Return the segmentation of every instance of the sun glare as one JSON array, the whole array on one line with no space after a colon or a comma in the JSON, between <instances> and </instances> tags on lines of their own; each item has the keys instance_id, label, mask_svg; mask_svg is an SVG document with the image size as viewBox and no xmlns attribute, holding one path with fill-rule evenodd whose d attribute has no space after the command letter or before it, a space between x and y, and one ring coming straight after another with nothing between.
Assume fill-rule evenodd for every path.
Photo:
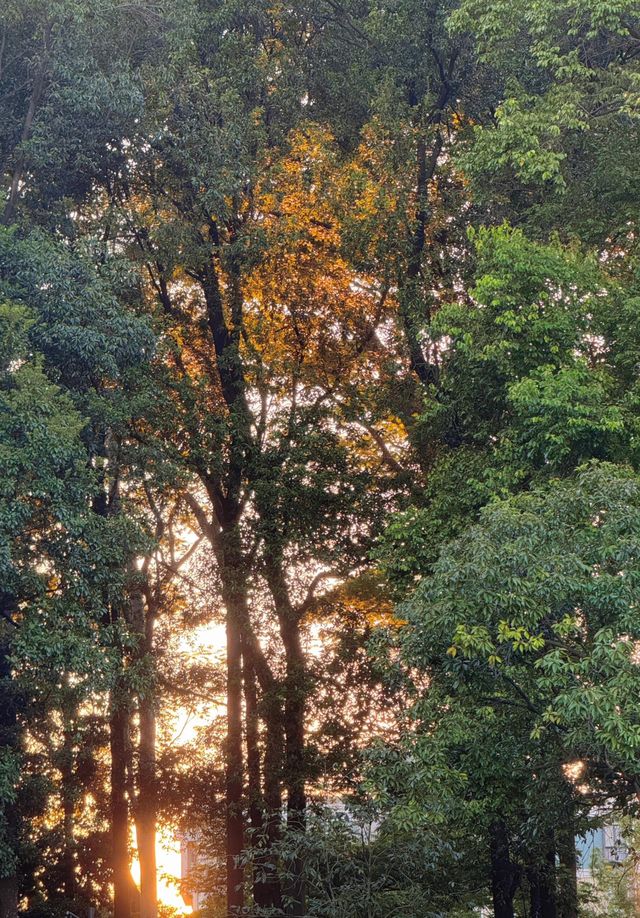
<instances>
[{"instance_id":1,"label":"sun glare","mask_svg":"<svg viewBox=\"0 0 640 918\"><path fill-rule=\"evenodd\" d=\"M181 871L181 860L179 842L169 834L160 830L156 850L158 882L158 896L161 903L175 909L180 915L188 915L192 914L192 908L184 903L179 890ZM140 871L138 859L133 859L131 870L134 881L139 884L140 880Z\"/></svg>"},{"instance_id":2,"label":"sun glare","mask_svg":"<svg viewBox=\"0 0 640 918\"><path fill-rule=\"evenodd\" d=\"M164 905L174 909L181 915L191 915L193 910L185 904L180 893L181 861L180 844L172 830L167 827L159 828L156 850L159 900ZM210 703L202 702L195 702L192 707L182 707L176 713L168 741L171 745L180 746L187 745L195 740L199 729L208 724L219 708L213 699ZM189 657L213 661L223 655L225 643L225 630L222 624L208 624L192 630L188 636L184 636L180 643L180 652ZM135 881L139 884L140 872L138 859L132 861L132 874Z\"/></svg>"}]
</instances>

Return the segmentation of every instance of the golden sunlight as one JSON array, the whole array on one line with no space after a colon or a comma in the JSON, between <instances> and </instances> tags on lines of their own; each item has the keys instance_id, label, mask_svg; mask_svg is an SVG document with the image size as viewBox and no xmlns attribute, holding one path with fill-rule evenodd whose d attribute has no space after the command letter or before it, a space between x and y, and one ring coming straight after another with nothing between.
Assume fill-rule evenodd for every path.
<instances>
[{"instance_id":1,"label":"golden sunlight","mask_svg":"<svg viewBox=\"0 0 640 918\"><path fill-rule=\"evenodd\" d=\"M188 915L192 914L192 907L185 905L180 892L181 860L179 842L170 834L161 830L159 834L156 851L158 878L158 894L160 902L164 905L174 909L181 915ZM139 884L140 880L140 872L139 863L136 857L132 864L132 875L135 882Z\"/></svg>"}]
</instances>

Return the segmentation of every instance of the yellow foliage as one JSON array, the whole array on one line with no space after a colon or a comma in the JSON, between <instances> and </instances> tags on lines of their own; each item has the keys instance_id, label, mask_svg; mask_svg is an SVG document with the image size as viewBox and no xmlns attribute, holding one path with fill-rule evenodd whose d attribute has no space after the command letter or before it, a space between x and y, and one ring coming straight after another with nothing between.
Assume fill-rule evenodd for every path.
<instances>
[{"instance_id":1,"label":"yellow foliage","mask_svg":"<svg viewBox=\"0 0 640 918\"><path fill-rule=\"evenodd\" d=\"M340 216L342 173L331 135L318 126L309 126L293 134L289 152L268 171L256 192L259 230L265 239L265 254L246 281L247 327L252 347L269 370L270 378L286 387L293 374L297 381L333 386L355 371L364 372L369 342L389 303L374 279L353 269L344 256Z\"/></svg>"}]
</instances>

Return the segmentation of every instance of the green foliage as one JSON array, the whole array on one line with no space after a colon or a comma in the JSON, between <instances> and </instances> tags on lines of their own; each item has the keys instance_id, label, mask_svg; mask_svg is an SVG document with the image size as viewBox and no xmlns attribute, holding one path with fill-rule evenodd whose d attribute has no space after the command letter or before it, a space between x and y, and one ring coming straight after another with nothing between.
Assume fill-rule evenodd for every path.
<instances>
[{"instance_id":1,"label":"green foliage","mask_svg":"<svg viewBox=\"0 0 640 918\"><path fill-rule=\"evenodd\" d=\"M13 228L0 228L0 264L2 271L0 291L12 300L26 304L31 314L30 340L46 358L49 372L77 395L104 382L118 380L127 368L147 358L152 352L154 341L147 323L121 307L117 293L131 293L135 280L126 262L116 256L97 270L91 263L92 252L60 244L39 230L24 235Z\"/></svg>"},{"instance_id":2,"label":"green foliage","mask_svg":"<svg viewBox=\"0 0 640 918\"><path fill-rule=\"evenodd\" d=\"M591 315L603 293L603 282L593 261L563 250L559 244L541 245L531 242L519 231L504 226L494 230L482 230L474 238L477 254L477 280L472 292L474 305L453 304L440 310L429 332L443 349L442 390L424 422L436 423L440 436L459 442L468 442L483 446L511 422L513 397L522 401L523 391L513 387L524 382L528 374L550 373L579 365L580 352L586 350L590 335L595 334Z\"/></svg>"},{"instance_id":3,"label":"green foliage","mask_svg":"<svg viewBox=\"0 0 640 918\"><path fill-rule=\"evenodd\" d=\"M308 886L308 915L326 918L385 918L396 914L416 918L445 914L461 918L472 915L483 898L476 895L473 886L475 878L440 829L436 828L425 810L417 825L404 821L370 800L360 799L345 806L316 808L309 814L309 822L305 835L288 837L280 854L285 865L296 857L304 856Z\"/></svg>"},{"instance_id":4,"label":"green foliage","mask_svg":"<svg viewBox=\"0 0 640 918\"><path fill-rule=\"evenodd\" d=\"M64 849L91 894L107 890L106 711L124 709L136 741L136 707L159 691L152 631L159 610L196 606L188 622L227 606L228 624L238 626L238 667L248 696L236 700L238 760L255 691L259 785L267 741L275 742L279 788L353 763L351 784L359 782L360 750L378 704L399 740L372 749L368 761L372 811L312 818L307 834L286 833L278 860L293 876L306 859L310 915L462 914L486 901L489 835L502 821L522 889L558 842L560 821L586 827L592 798L616 797L626 805L638 778L637 589L640 575L638 219L639 11L635 0L355 0L289 3L182 0L6 0L0 29L0 527L0 688L8 702L0 715L0 862L9 875L19 867L34 915L63 911ZM210 545L184 577L188 602L170 582L177 569L176 533L193 526ZM71 797L72 823L88 787L95 796L84 854L59 814ZM170 778L187 800L209 792L168 755ZM400 604L394 621L378 579L354 578L374 557ZM577 757L585 761L589 795L580 795L563 770ZM390 626L376 636L376 660L363 660L365 638L379 620ZM130 809L139 777L135 755L125 765ZM309 651L322 628L332 653L317 662ZM306 724L290 722L311 697L319 702ZM199 807L212 822L221 818L217 799ZM388 654L388 683L378 683L383 655ZM180 802L165 807L180 819Z\"/></svg>"},{"instance_id":5,"label":"green foliage","mask_svg":"<svg viewBox=\"0 0 640 918\"><path fill-rule=\"evenodd\" d=\"M634 918L637 912L635 900L635 886L633 873L636 863L607 864L599 857L594 857L591 865L592 879L581 884L582 901L581 912L586 918Z\"/></svg>"},{"instance_id":6,"label":"green foliage","mask_svg":"<svg viewBox=\"0 0 640 918\"><path fill-rule=\"evenodd\" d=\"M423 494L423 506L410 508L392 515L376 549L376 557L400 597L430 570L439 553L442 543L458 534L492 494L484 475L489 461L486 451L469 447L461 447L454 450L444 450L431 469Z\"/></svg>"},{"instance_id":7,"label":"green foliage","mask_svg":"<svg viewBox=\"0 0 640 918\"><path fill-rule=\"evenodd\" d=\"M384 760L372 773L375 786L389 796L398 814L434 810L428 800L434 786L438 788L437 812L446 827L475 826L481 846L498 816L507 827L512 861L526 871L543 862L545 846L566 825L589 827L593 802L617 799L622 808L634 807L640 722L633 701L639 689L636 657L640 628L637 612L640 577L640 480L629 468L593 462L565 479L552 479L526 493L490 503L458 539L448 543L397 614L406 622L399 635L402 656L414 686L413 727L406 732L393 769ZM583 764L580 779L589 790L581 793L566 769L577 761Z\"/></svg>"},{"instance_id":8,"label":"green foliage","mask_svg":"<svg viewBox=\"0 0 640 918\"><path fill-rule=\"evenodd\" d=\"M616 403L610 378L578 362L575 367L560 370L550 367L542 367L525 379L511 386L508 395L515 417L514 431L510 435L515 459L538 468L548 467L570 471L590 456L597 458L624 458L628 439L623 410Z\"/></svg>"},{"instance_id":9,"label":"green foliage","mask_svg":"<svg viewBox=\"0 0 640 918\"><path fill-rule=\"evenodd\" d=\"M457 684L473 660L477 678L486 684L516 677L535 713L532 731L560 731L568 755L597 762L616 761L629 780L634 777L639 724L630 701L636 688L635 642L640 636L636 612L639 555L638 479L630 472L610 466L591 465L568 481L493 505L480 513L480 523L442 553L431 578L419 587L404 612L417 627L407 635L407 646L417 661L440 647L444 669Z\"/></svg>"},{"instance_id":10,"label":"green foliage","mask_svg":"<svg viewBox=\"0 0 640 918\"><path fill-rule=\"evenodd\" d=\"M558 230L564 235L573 231L582 238L603 246L611 231L619 232L628 213L629 187L623 175L631 160L620 155L624 137L633 136L637 128L639 75L635 49L639 14L635 3L535 0L531 3L483 3L478 0L464 0L449 21L455 33L466 29L476 36L479 58L503 78L504 92L492 116L476 125L461 149L460 162L472 181L475 194L505 214L517 212L538 231ZM596 213L588 198L594 187L603 189L603 207Z\"/></svg>"},{"instance_id":11,"label":"green foliage","mask_svg":"<svg viewBox=\"0 0 640 918\"><path fill-rule=\"evenodd\" d=\"M438 390L429 397L411 432L414 446L429 456L427 482L416 505L392 517L377 553L388 575L402 592L430 571L443 543L465 529L485 503L548 476L568 473L590 458L618 461L635 460L635 423L626 374L632 356L624 351L635 340L628 328L630 305L616 283L607 278L595 260L556 242L544 245L530 241L521 231L504 226L471 234L476 250L476 278L471 301L443 305L429 326L429 340L442 352Z\"/></svg>"}]
</instances>

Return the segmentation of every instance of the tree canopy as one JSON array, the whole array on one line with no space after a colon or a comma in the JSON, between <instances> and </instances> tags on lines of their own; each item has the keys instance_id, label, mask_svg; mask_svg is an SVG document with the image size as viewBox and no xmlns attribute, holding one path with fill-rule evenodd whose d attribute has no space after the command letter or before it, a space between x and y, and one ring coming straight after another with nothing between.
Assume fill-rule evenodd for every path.
<instances>
[{"instance_id":1,"label":"tree canopy","mask_svg":"<svg viewBox=\"0 0 640 918\"><path fill-rule=\"evenodd\" d=\"M632 839L638 798L638 415L639 295L635 177L638 151L640 11L636 0L294 0L288 4L255 0L6 0L0 20L0 918L75 915L168 918L158 892L163 836L180 837L199 862L181 888L211 916L469 916L492 906L496 917L577 918L590 906L577 881L576 839L616 818ZM599 901L634 906L603 891ZM637 869L629 840L626 867Z\"/></svg>"}]
</instances>

